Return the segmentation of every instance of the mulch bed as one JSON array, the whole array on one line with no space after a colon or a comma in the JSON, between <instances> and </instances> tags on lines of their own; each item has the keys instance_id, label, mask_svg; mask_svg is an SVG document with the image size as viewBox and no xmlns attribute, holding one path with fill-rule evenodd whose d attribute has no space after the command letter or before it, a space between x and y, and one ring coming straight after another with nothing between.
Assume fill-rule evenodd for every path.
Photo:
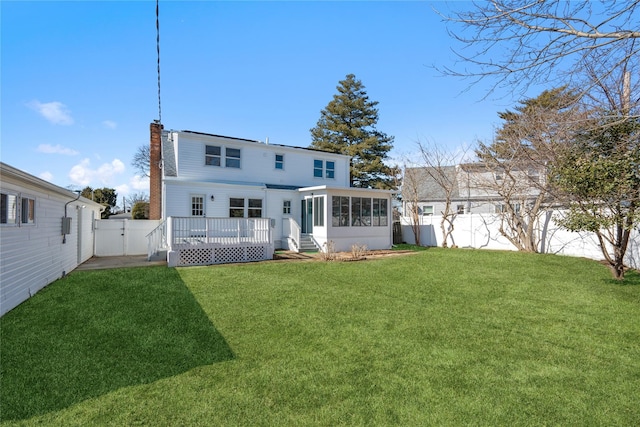
<instances>
[{"instance_id":1,"label":"mulch bed","mask_svg":"<svg viewBox=\"0 0 640 427\"><path fill-rule=\"evenodd\" d=\"M334 259L326 261L334 261L345 262L360 261L406 255L416 253L415 251L405 250L369 250L363 257L354 258L351 252L339 252L335 253ZM323 253L317 252L307 252L299 253L288 251L279 251L274 254L274 260L296 260L319 261L325 261L325 258Z\"/></svg>"}]
</instances>

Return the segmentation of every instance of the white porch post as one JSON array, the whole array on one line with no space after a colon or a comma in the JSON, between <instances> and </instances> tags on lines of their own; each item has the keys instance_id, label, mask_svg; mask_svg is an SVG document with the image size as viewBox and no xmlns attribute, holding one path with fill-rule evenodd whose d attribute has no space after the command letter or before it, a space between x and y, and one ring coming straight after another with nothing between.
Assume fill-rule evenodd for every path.
<instances>
[{"instance_id":1,"label":"white porch post","mask_svg":"<svg viewBox=\"0 0 640 427\"><path fill-rule=\"evenodd\" d=\"M167 261L168 267L177 267L179 260L179 252L174 250L174 217L167 217L167 227L166 231L167 235L167 243L168 247L167 256Z\"/></svg>"}]
</instances>

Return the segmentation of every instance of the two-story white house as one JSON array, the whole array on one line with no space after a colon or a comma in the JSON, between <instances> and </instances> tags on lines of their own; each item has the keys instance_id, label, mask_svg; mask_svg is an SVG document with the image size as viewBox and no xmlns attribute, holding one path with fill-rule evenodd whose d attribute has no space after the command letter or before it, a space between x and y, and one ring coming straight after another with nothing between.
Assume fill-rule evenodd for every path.
<instances>
[{"instance_id":1,"label":"two-story white house","mask_svg":"<svg viewBox=\"0 0 640 427\"><path fill-rule=\"evenodd\" d=\"M228 240L233 235L239 237L257 236L259 229L269 234L270 245L276 249L281 248L295 251L310 250L325 250L330 241L336 251L347 251L355 244L365 245L370 249L388 249L392 246L391 190L350 188L350 160L348 156L305 148L273 144L266 142L188 131L165 131L160 124L151 123L151 176L150 213L151 219L181 218L192 222L201 219L218 219L218 222L206 221L201 223L199 232L195 232L191 226L187 236L183 229L177 239L174 231L173 241L192 244L188 248L195 250L194 244L216 244L209 249L223 251L219 246L235 246L241 242ZM230 219L243 219L242 231L232 230ZM227 249L221 260L238 261ZM210 262L198 258L194 263L205 264ZM181 265L181 262L172 262L170 249L169 264ZM261 255L265 259L270 258L268 251ZM244 253L244 260L255 260ZM172 220L175 231L177 220Z\"/></svg>"},{"instance_id":2,"label":"two-story white house","mask_svg":"<svg viewBox=\"0 0 640 427\"><path fill-rule=\"evenodd\" d=\"M482 163L468 163L451 166L435 167L418 167L406 169L402 188L403 210L405 217L411 211L412 205L416 205L421 216L441 215L449 198L451 212L456 214L483 213L499 213L503 211L505 202L516 204L515 208L519 209L518 204L532 203L539 195L544 183L545 171L539 167L521 168L511 168L507 173L504 169L491 168Z\"/></svg>"}]
</instances>

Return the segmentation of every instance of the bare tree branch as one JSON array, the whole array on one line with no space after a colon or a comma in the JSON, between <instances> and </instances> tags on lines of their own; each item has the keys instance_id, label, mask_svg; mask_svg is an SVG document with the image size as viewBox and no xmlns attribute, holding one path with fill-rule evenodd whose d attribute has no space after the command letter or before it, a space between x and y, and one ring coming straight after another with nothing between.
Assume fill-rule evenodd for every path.
<instances>
[{"instance_id":1,"label":"bare tree branch","mask_svg":"<svg viewBox=\"0 0 640 427\"><path fill-rule=\"evenodd\" d=\"M448 33L463 46L453 51L461 63L466 65L461 69L444 67L439 70L446 75L470 78L475 83L490 78L495 79L492 88L485 97L501 88L523 95L530 84L542 83L560 86L559 82L573 86L583 71L584 59L596 54L600 58L608 57L607 66L598 66L598 74L605 77L613 69L637 56L640 50L634 40L640 38L640 14L638 10L640 0L626 1L604 0L599 2L552 0L537 0L524 3L517 0L491 0L473 3L469 11L454 11L448 14L440 13L443 18L451 24Z\"/></svg>"}]
</instances>

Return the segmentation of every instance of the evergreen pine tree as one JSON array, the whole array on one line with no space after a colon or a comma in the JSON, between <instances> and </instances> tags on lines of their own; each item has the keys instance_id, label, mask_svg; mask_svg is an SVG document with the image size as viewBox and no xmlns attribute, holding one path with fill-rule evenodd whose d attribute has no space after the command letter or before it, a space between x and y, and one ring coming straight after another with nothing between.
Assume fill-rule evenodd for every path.
<instances>
[{"instance_id":1,"label":"evergreen pine tree","mask_svg":"<svg viewBox=\"0 0 640 427\"><path fill-rule=\"evenodd\" d=\"M350 73L337 87L338 92L329 103L326 108L321 111L321 116L315 128L311 128L312 142L310 147L325 151L343 154L351 156L351 187L395 189L395 179L398 172L397 168L388 166L384 163L388 158L388 153L393 147L393 137L385 134L376 129L378 118L377 102L369 100L363 83Z\"/></svg>"}]
</instances>

